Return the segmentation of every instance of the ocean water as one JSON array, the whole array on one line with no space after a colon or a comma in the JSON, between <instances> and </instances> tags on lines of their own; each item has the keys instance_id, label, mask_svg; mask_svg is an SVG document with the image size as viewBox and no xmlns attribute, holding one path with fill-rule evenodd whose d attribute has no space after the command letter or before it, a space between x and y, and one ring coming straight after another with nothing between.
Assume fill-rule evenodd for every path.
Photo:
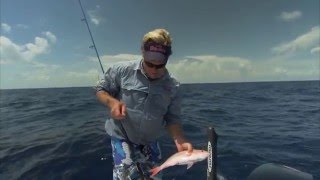
<instances>
[{"instance_id":1,"label":"ocean water","mask_svg":"<svg viewBox=\"0 0 320 180\"><path fill-rule=\"evenodd\" d=\"M316 180L320 178L320 81L306 81L304 82L272 82L250 83L198 84L183 84L183 126L186 135L191 141L195 148L206 148L206 130L207 126L213 126L219 136L218 141L218 171L220 175L229 180L241 180L246 178L252 170L262 164L272 162L286 165L312 174ZM60 88L42 89L0 90L1 103L0 130L0 179L4 180L13 179L104 179L112 179L112 162L110 140L104 133L104 124L108 110L97 102L94 90L89 87L86 88ZM169 168L164 171L165 179L185 180L197 178L206 180L206 162L200 162L188 170L183 166ZM176 151L174 144L168 136L164 136L161 140L164 160Z\"/></svg>"}]
</instances>

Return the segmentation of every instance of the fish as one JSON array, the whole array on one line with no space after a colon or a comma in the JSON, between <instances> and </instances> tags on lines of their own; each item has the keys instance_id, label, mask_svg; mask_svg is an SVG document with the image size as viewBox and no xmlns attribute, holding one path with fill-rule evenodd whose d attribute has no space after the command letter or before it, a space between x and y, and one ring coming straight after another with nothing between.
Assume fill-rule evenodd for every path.
<instances>
[{"instance_id":1,"label":"fish","mask_svg":"<svg viewBox=\"0 0 320 180\"><path fill-rule=\"evenodd\" d=\"M187 169L188 169L196 162L202 161L206 159L209 155L209 153L207 151L203 150L197 150L195 148L191 154L186 153L188 152L186 151L181 151L174 154L167 159L162 165L155 167L149 171L151 173L151 177L155 176L157 174L162 170L169 167L177 165L187 165Z\"/></svg>"}]
</instances>

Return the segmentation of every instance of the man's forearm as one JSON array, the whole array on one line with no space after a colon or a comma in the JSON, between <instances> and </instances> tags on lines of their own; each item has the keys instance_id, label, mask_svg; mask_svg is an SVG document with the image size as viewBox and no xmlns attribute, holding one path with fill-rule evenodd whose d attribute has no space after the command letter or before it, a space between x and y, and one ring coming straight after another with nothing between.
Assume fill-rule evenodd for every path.
<instances>
[{"instance_id":1,"label":"man's forearm","mask_svg":"<svg viewBox=\"0 0 320 180\"><path fill-rule=\"evenodd\" d=\"M171 124L167 126L167 129L169 133L173 139L179 141L177 142L185 141L185 139L182 128L181 124Z\"/></svg>"},{"instance_id":2,"label":"man's forearm","mask_svg":"<svg viewBox=\"0 0 320 180\"><path fill-rule=\"evenodd\" d=\"M119 101L118 100L111 96L108 92L102 91L98 91L96 94L97 98L99 101L100 102L106 106L110 108L115 101Z\"/></svg>"}]
</instances>

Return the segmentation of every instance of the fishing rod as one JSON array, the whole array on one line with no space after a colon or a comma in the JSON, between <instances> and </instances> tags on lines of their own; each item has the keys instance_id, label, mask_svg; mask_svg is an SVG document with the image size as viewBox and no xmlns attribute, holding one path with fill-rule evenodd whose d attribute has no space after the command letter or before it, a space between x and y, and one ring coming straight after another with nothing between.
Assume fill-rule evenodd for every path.
<instances>
[{"instance_id":1,"label":"fishing rod","mask_svg":"<svg viewBox=\"0 0 320 180\"><path fill-rule=\"evenodd\" d=\"M81 1L82 0L78 0L79 4L80 5L83 16L83 18L81 20L85 22L93 44L90 48L94 48L96 55L99 61L100 66L103 73L104 74L105 72L101 62L99 54L95 44L94 39L89 26ZM127 134L125 130L121 121L120 122L120 129L124 135L125 137L125 139L129 146L132 151L131 155L135 156L133 150L134 146L133 145L129 139ZM139 162L137 162L136 165L140 178L143 180L145 179Z\"/></svg>"},{"instance_id":2,"label":"fishing rod","mask_svg":"<svg viewBox=\"0 0 320 180\"><path fill-rule=\"evenodd\" d=\"M81 2L81 0L78 0L82 11L83 17L81 20L85 22L91 38L91 40L93 44L94 45L90 46L90 48L94 48L94 49L96 53L97 58L98 58L101 69L104 75L105 72L101 62L100 57L95 44L90 28L86 18L86 16L83 9Z\"/></svg>"}]
</instances>

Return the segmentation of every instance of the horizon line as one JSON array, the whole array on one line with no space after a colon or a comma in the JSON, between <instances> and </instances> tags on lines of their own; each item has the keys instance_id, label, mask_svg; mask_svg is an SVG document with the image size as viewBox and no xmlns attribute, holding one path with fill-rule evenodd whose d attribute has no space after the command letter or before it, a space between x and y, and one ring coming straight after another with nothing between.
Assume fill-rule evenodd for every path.
<instances>
[{"instance_id":1,"label":"horizon line","mask_svg":"<svg viewBox=\"0 0 320 180\"><path fill-rule=\"evenodd\" d=\"M275 80L257 81L242 81L236 82L238 81L230 82L207 82L189 83L180 83L181 85L185 85L202 84L231 84L248 83L262 83L283 82L301 82L316 81L320 81L320 79L315 79L317 80ZM93 88L96 86L62 86L58 87L39 87L21 88L1 88L0 86L0 90L19 90L36 89L55 89L72 88Z\"/></svg>"}]
</instances>

